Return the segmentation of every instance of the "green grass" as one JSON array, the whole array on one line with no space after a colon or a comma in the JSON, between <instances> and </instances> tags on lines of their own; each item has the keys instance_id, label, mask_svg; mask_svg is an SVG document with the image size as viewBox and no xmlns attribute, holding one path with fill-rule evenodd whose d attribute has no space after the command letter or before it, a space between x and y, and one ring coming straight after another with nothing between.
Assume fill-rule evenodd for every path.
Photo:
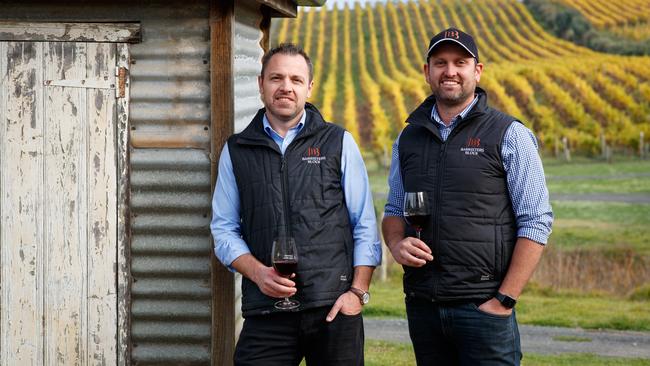
<instances>
[{"instance_id":1,"label":"green grass","mask_svg":"<svg viewBox=\"0 0 650 366\"><path fill-rule=\"evenodd\" d=\"M627 300L623 298L604 294L586 294L568 291L553 291L546 288L540 288L531 284L523 293L517 305L517 316L519 324L568 327L578 327L586 329L604 329L650 331L650 301L642 299L638 300ZM372 300L363 311L365 316L406 318L406 315L401 280L398 266L394 265L391 269L393 272L386 282L374 281L371 290L373 295Z\"/></svg>"},{"instance_id":2,"label":"green grass","mask_svg":"<svg viewBox=\"0 0 650 366\"><path fill-rule=\"evenodd\" d=\"M401 343L371 340L366 339L365 344L365 365L370 366L378 366L382 365L391 366L410 366L415 365L415 359L411 343L406 344Z\"/></svg>"},{"instance_id":3,"label":"green grass","mask_svg":"<svg viewBox=\"0 0 650 366\"><path fill-rule=\"evenodd\" d=\"M615 177L622 174L645 174L650 173L650 160L631 160L612 163L590 160L583 160L573 163L568 163L549 158L544 158L543 161L546 176L550 178L557 176L596 176L598 175Z\"/></svg>"},{"instance_id":4,"label":"green grass","mask_svg":"<svg viewBox=\"0 0 650 366\"><path fill-rule=\"evenodd\" d=\"M645 194L650 193L650 176L648 177L624 177L613 179L600 179L590 178L570 180L555 180L550 177L547 178L547 186L551 194L588 194L592 193L627 194Z\"/></svg>"},{"instance_id":5,"label":"green grass","mask_svg":"<svg viewBox=\"0 0 650 366\"><path fill-rule=\"evenodd\" d=\"M589 354L572 354L550 355L531 354L525 353L522 362L522 366L573 366L577 365L586 366L646 366L650 365L650 360L646 359L640 359L600 356ZM415 365L415 358L411 345L391 342L371 340L366 340L365 347L365 364L369 366L410 366Z\"/></svg>"},{"instance_id":6,"label":"green grass","mask_svg":"<svg viewBox=\"0 0 650 366\"><path fill-rule=\"evenodd\" d=\"M650 365L650 360L646 359L601 356L589 354L571 354L551 355L525 354L522 360L522 366L576 366L574 365L586 366L646 366Z\"/></svg>"},{"instance_id":7,"label":"green grass","mask_svg":"<svg viewBox=\"0 0 650 366\"><path fill-rule=\"evenodd\" d=\"M641 254L650 254L650 224L650 204L633 204L610 202L578 202L556 201L552 203L555 220L553 226L553 232L549 240L550 244L561 249L592 248L599 248L611 251L623 248L632 249Z\"/></svg>"},{"instance_id":8,"label":"green grass","mask_svg":"<svg viewBox=\"0 0 650 366\"><path fill-rule=\"evenodd\" d=\"M612 163L585 161L577 163L560 163L551 159L545 159L544 163L549 192L554 193L574 194L595 193L614 193L619 194L624 193L633 194L650 193L650 176L642 175L650 173L650 160L635 160ZM640 173L642 176L632 176ZM573 179L566 179L566 177L573 177Z\"/></svg>"},{"instance_id":9,"label":"green grass","mask_svg":"<svg viewBox=\"0 0 650 366\"><path fill-rule=\"evenodd\" d=\"M650 331L650 302L626 300L620 297L605 295L570 293L540 294L524 292L517 305L517 317L520 324L567 327L579 327L585 329L604 329Z\"/></svg>"}]
</instances>

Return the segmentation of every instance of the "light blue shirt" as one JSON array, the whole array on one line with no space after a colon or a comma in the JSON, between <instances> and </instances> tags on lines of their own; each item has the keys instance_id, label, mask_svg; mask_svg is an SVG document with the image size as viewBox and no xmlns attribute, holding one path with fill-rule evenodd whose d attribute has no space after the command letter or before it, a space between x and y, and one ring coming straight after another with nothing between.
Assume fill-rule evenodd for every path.
<instances>
[{"instance_id":1,"label":"light blue shirt","mask_svg":"<svg viewBox=\"0 0 650 366\"><path fill-rule=\"evenodd\" d=\"M353 231L354 245L354 254L353 265L378 266L381 262L382 251L377 229L376 218L366 168L359 150L351 135L346 131L344 135L341 160L342 184L351 227ZM240 206L239 193L227 144L225 144L220 157L217 181L212 202L212 220L210 225L215 244L215 254L222 263L234 271L231 265L234 260L244 254L250 253L248 245L241 237L240 224ZM303 113L301 120L297 125L289 130L284 138L273 130L265 115L263 119L264 130L277 144L283 154L287 148L302 129L306 122L306 113Z\"/></svg>"},{"instance_id":2,"label":"light blue shirt","mask_svg":"<svg viewBox=\"0 0 650 366\"><path fill-rule=\"evenodd\" d=\"M503 164L506 174L507 184L518 228L517 236L532 240L541 244L546 244L551 231L553 216L541 160L537 152L538 146L534 134L522 124L517 122L511 124L505 132L501 153ZM389 185L389 192L384 214L388 216L394 216L403 217L403 203L404 191L399 159L399 135L393 145L392 158L388 181ZM467 115L479 98L475 97L472 103L446 126L440 117L435 106L432 110L431 118L437 125L444 142L459 120Z\"/></svg>"}]
</instances>

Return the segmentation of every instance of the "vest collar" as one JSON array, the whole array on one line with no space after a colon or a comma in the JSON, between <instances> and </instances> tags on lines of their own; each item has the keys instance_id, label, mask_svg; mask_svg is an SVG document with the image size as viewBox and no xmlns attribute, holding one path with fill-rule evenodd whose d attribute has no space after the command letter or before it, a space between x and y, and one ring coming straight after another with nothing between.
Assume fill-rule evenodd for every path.
<instances>
[{"instance_id":1,"label":"vest collar","mask_svg":"<svg viewBox=\"0 0 650 366\"><path fill-rule=\"evenodd\" d=\"M435 104L435 97L430 95L410 114L406 121L407 123L424 127L440 139L441 139L440 133L437 127L431 120L431 111ZM477 86L475 89L475 94L479 97L476 103L466 116L458 121L456 128L465 123L465 121L473 119L486 113L487 107L487 93L481 88Z\"/></svg>"},{"instance_id":2,"label":"vest collar","mask_svg":"<svg viewBox=\"0 0 650 366\"><path fill-rule=\"evenodd\" d=\"M238 144L267 146L275 150L280 151L278 146L264 130L263 121L263 117L266 111L266 108L260 108L249 125L240 133L236 141ZM305 109L306 117L304 126L293 141L313 135L327 125L318 109L310 103L305 103Z\"/></svg>"}]
</instances>

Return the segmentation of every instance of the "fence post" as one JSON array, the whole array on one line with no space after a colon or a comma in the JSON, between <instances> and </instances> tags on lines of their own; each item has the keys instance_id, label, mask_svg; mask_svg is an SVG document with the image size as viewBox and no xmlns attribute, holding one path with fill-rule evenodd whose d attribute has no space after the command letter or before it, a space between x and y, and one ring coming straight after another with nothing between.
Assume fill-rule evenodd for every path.
<instances>
[{"instance_id":1,"label":"fence post","mask_svg":"<svg viewBox=\"0 0 650 366\"><path fill-rule=\"evenodd\" d=\"M570 162L571 160L571 156L569 148L568 141L567 137L563 137L562 140L564 152L564 157L565 161Z\"/></svg>"},{"instance_id":2,"label":"fence post","mask_svg":"<svg viewBox=\"0 0 650 366\"><path fill-rule=\"evenodd\" d=\"M607 146L606 139L604 134L602 134L600 135L601 149L601 154L604 159L607 159Z\"/></svg>"},{"instance_id":3,"label":"fence post","mask_svg":"<svg viewBox=\"0 0 650 366\"><path fill-rule=\"evenodd\" d=\"M644 132L642 131L640 132L639 145L639 155L641 159L644 159L645 157L644 138Z\"/></svg>"}]
</instances>

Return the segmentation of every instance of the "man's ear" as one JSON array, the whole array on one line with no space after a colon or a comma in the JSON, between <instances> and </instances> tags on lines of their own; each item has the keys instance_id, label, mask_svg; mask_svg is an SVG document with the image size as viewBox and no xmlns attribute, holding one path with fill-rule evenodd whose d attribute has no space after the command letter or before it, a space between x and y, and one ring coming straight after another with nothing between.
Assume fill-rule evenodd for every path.
<instances>
[{"instance_id":1,"label":"man's ear","mask_svg":"<svg viewBox=\"0 0 650 366\"><path fill-rule=\"evenodd\" d=\"M430 83L429 76L429 66L428 62L423 65L423 72L425 77L425 81L429 84Z\"/></svg>"}]
</instances>

